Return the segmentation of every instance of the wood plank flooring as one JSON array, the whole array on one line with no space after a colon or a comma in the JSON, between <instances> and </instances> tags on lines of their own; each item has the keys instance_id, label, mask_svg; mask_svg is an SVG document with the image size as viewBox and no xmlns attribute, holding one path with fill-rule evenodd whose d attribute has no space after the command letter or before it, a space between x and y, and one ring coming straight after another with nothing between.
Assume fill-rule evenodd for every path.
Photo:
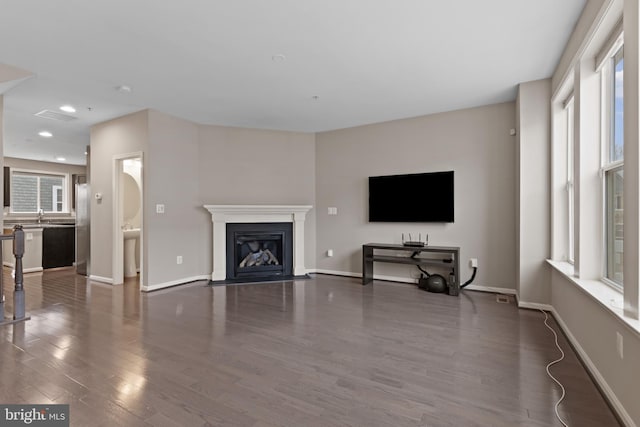
<instances>
[{"instance_id":1,"label":"wood plank flooring","mask_svg":"<svg viewBox=\"0 0 640 427\"><path fill-rule=\"evenodd\" d=\"M459 297L423 292L409 285L380 282L364 287L355 279L319 275L310 280L210 288L201 282L142 295L136 282L114 287L91 282L67 269L26 276L28 322L0 328L0 403L70 403L71 425L84 426L409 426L560 426L552 409L561 392L545 374L545 365L558 356L551 333L544 327L542 312L517 309L514 303L497 303L495 294L463 291ZM617 421L562 335L559 340L568 357L552 370L568 390L559 412L573 426L618 426ZM5 269L5 293L10 312L12 283Z\"/></svg>"}]
</instances>

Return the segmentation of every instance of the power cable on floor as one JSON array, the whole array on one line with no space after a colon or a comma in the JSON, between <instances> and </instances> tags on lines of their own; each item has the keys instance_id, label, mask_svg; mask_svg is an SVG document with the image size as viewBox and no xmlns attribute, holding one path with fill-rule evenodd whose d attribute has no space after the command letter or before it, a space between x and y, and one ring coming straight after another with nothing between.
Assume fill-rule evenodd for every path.
<instances>
[{"instance_id":1,"label":"power cable on floor","mask_svg":"<svg viewBox=\"0 0 640 427\"><path fill-rule=\"evenodd\" d=\"M559 414L558 409L560 404L566 396L566 392L564 387L561 382L552 375L550 371L550 367L560 362L565 358L565 354L558 342L558 336L554 329L548 324L548 314L543 310L539 310L544 314L545 318L544 323L547 328L553 333L556 347L557 347L561 354L561 357L549 363L546 367L546 371L548 375L553 381L559 385L562 391L561 396L555 405L555 414L558 419L564 427L569 427L567 423L563 420Z\"/></svg>"}]
</instances>

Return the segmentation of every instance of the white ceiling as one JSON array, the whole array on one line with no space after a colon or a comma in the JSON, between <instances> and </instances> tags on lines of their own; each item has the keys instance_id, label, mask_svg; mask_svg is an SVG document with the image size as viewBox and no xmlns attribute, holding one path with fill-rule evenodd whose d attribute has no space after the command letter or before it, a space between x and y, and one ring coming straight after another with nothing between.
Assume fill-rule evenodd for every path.
<instances>
[{"instance_id":1,"label":"white ceiling","mask_svg":"<svg viewBox=\"0 0 640 427\"><path fill-rule=\"evenodd\" d=\"M83 164L89 125L148 107L200 123L309 132L322 131L513 100L517 83L550 77L586 0L339 0L181 0L92 1L80 0L24 0L3 3L0 18L0 62L31 71L35 76L5 92L5 156L54 161L57 156L66 157L68 163ZM55 109L66 103L76 106L78 120L69 124L32 116L41 109ZM133 87L132 94L122 94L113 89L122 84ZM36 133L47 127L55 136L45 140ZM273 61L274 55L285 55L285 61Z\"/></svg>"}]
</instances>

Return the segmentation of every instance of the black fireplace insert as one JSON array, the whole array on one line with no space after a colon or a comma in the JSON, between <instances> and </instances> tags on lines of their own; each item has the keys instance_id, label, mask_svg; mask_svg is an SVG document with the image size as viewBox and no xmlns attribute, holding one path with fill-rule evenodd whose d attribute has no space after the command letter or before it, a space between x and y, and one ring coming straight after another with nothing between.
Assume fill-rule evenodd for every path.
<instances>
[{"instance_id":1,"label":"black fireplace insert","mask_svg":"<svg viewBox=\"0 0 640 427\"><path fill-rule=\"evenodd\" d=\"M227 223L226 230L226 270L227 280L247 279L252 280L292 275L293 253L292 223Z\"/></svg>"}]
</instances>

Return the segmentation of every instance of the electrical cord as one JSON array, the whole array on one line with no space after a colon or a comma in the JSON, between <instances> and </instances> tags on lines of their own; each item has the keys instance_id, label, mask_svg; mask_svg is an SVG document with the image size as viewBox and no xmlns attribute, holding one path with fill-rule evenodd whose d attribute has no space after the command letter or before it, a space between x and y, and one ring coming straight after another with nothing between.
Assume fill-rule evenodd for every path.
<instances>
[{"instance_id":1,"label":"electrical cord","mask_svg":"<svg viewBox=\"0 0 640 427\"><path fill-rule=\"evenodd\" d=\"M422 266L417 265L417 268L428 277L432 276L431 275L431 274L426 271L426 270L421 267Z\"/></svg>"},{"instance_id":2,"label":"electrical cord","mask_svg":"<svg viewBox=\"0 0 640 427\"><path fill-rule=\"evenodd\" d=\"M466 282L460 286L460 290L464 288L473 282L475 278L477 270L477 267L473 267L473 270L471 278Z\"/></svg>"},{"instance_id":3,"label":"electrical cord","mask_svg":"<svg viewBox=\"0 0 640 427\"><path fill-rule=\"evenodd\" d=\"M561 423L564 427L568 427L568 424L563 420L559 414L558 409L559 405L564 399L566 395L565 389L561 382L555 377L550 373L550 367L560 362L565 358L565 354L558 342L558 336L554 329L548 324L548 314L544 310L540 310L545 316L544 325L553 333L556 347L557 347L561 354L561 357L549 363L546 367L546 371L548 375L553 381L559 385L562 391L561 396L555 405L555 414L557 418Z\"/></svg>"}]
</instances>

